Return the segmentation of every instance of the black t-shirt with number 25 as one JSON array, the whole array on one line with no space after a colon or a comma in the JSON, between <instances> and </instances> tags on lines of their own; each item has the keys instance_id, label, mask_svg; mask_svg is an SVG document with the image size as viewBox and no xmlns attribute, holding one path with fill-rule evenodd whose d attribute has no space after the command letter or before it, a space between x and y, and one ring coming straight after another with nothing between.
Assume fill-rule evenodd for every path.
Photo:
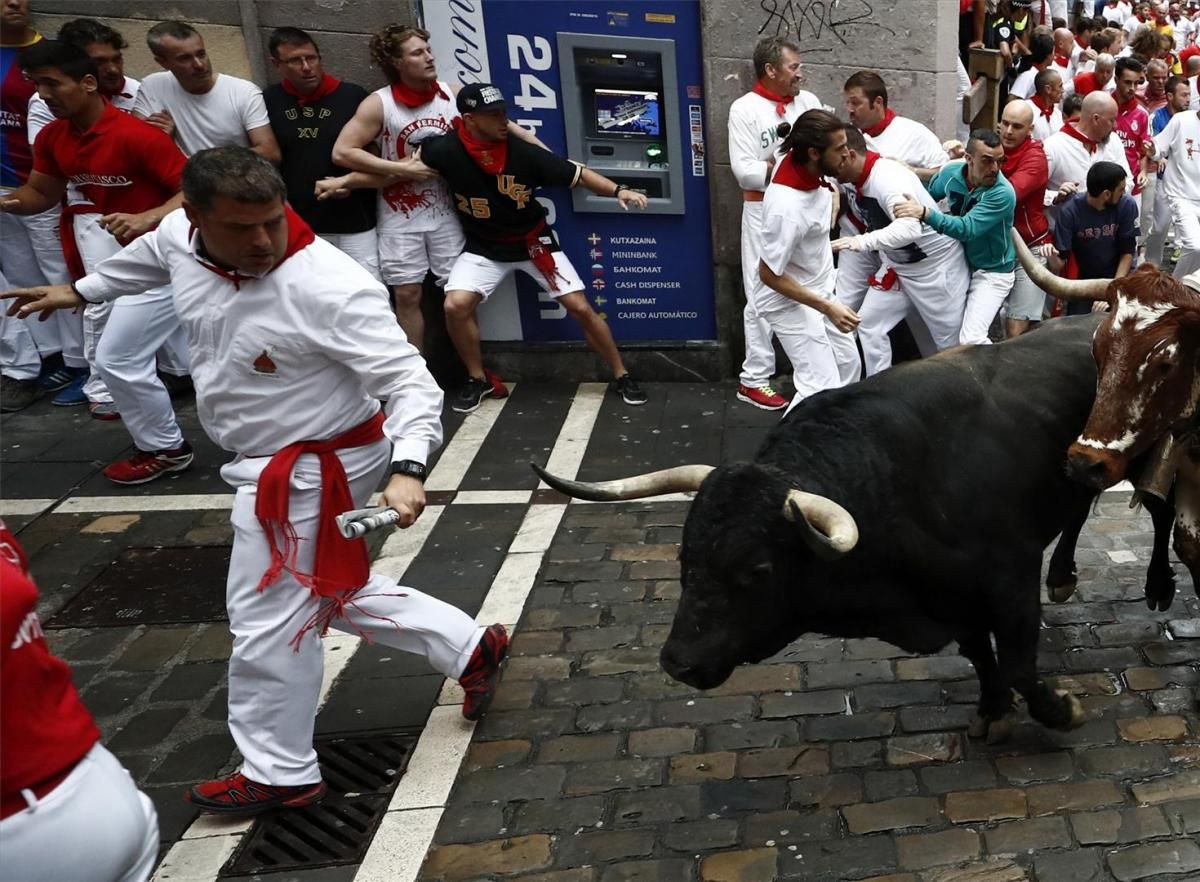
<instances>
[{"instance_id":1,"label":"black t-shirt with number 25","mask_svg":"<svg viewBox=\"0 0 1200 882\"><path fill-rule=\"evenodd\" d=\"M536 200L534 191L540 186L575 186L582 172L582 166L516 137L508 137L506 162L500 174L487 174L468 153L456 133L450 133L423 142L419 158L427 165L441 174L446 181L463 227L467 251L496 261L513 262L530 259L525 237L544 223L547 210ZM555 243L546 247L559 251Z\"/></svg>"}]
</instances>

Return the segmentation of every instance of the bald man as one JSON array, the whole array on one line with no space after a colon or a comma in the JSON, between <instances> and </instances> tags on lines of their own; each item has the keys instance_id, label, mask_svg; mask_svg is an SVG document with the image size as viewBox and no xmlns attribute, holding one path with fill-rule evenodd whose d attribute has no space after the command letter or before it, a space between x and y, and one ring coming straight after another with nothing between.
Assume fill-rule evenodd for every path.
<instances>
[{"instance_id":1,"label":"bald man","mask_svg":"<svg viewBox=\"0 0 1200 882\"><path fill-rule=\"evenodd\" d=\"M1085 189L1087 172L1095 162L1111 161L1125 169L1131 182L1135 175L1129 168L1125 150L1120 138L1113 134L1118 110L1116 101L1104 91L1096 91L1084 97L1078 123L1064 123L1063 129L1047 138L1043 143L1049 171L1045 200L1047 219L1053 229L1059 205L1075 193Z\"/></svg>"},{"instance_id":2,"label":"bald man","mask_svg":"<svg viewBox=\"0 0 1200 882\"><path fill-rule=\"evenodd\" d=\"M1013 225L1029 248L1037 254L1037 246L1049 241L1049 229L1043 206L1048 176L1048 166L1042 143L1033 137L1034 110L1028 102L1013 101L1004 108L998 128L1004 153L1001 171L1014 190L1016 197ZM1005 303L1006 337L1015 337L1029 329L1030 324L1042 320L1046 294L1032 282L1019 262L1015 268L1014 285Z\"/></svg>"},{"instance_id":3,"label":"bald man","mask_svg":"<svg viewBox=\"0 0 1200 882\"><path fill-rule=\"evenodd\" d=\"M1051 68L1059 73L1064 83L1073 77L1075 71L1072 59L1072 54L1076 45L1074 32L1067 28L1059 28L1053 31L1054 51Z\"/></svg>"}]
</instances>

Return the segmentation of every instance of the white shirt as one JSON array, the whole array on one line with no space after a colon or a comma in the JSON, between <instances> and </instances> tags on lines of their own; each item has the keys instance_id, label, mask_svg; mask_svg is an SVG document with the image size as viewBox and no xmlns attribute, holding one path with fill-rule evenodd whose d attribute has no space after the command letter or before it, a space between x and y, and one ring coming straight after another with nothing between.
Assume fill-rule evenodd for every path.
<instances>
[{"instance_id":1,"label":"white shirt","mask_svg":"<svg viewBox=\"0 0 1200 882\"><path fill-rule=\"evenodd\" d=\"M1177 54L1189 45L1193 33L1196 29L1196 25L1185 16L1181 16L1178 21L1172 20L1168 20L1172 27L1175 43L1175 50Z\"/></svg>"},{"instance_id":2,"label":"white shirt","mask_svg":"<svg viewBox=\"0 0 1200 882\"><path fill-rule=\"evenodd\" d=\"M188 339L199 418L207 434L222 448L242 455L267 456L296 441L333 438L372 417L382 399L387 413L384 432L394 443L393 459L424 461L441 442L441 393L416 349L406 340L392 313L387 289L351 258L319 237L261 278L241 278L239 285L200 263L188 219L181 208L168 215L159 226L102 263L76 285L86 300L105 301L170 283L175 307Z\"/></svg>"},{"instance_id":3,"label":"white shirt","mask_svg":"<svg viewBox=\"0 0 1200 882\"><path fill-rule=\"evenodd\" d=\"M1111 7L1106 3L1102 9L1100 15L1108 22L1118 27L1123 27L1132 14L1132 6L1124 0L1120 0L1115 7Z\"/></svg>"},{"instance_id":4,"label":"white shirt","mask_svg":"<svg viewBox=\"0 0 1200 882\"><path fill-rule=\"evenodd\" d=\"M1064 131L1059 131L1046 139L1043 143L1048 165L1049 175L1045 195L1046 217L1053 228L1057 213L1057 206L1053 204L1058 191L1065 183L1072 182L1078 184L1079 192L1085 192L1087 173L1092 164L1101 161L1112 161L1125 169L1128 176L1127 189L1132 189L1134 177L1129 168L1125 150L1120 138L1115 131L1091 154L1085 145Z\"/></svg>"},{"instance_id":5,"label":"white shirt","mask_svg":"<svg viewBox=\"0 0 1200 882\"><path fill-rule=\"evenodd\" d=\"M379 192L377 220L379 235L385 236L394 232L409 233L432 231L444 226L455 227L459 225L448 186L442 177L437 176L425 181L400 180ZM411 156L424 140L446 134L453 130L453 120L460 115L453 97L444 97L436 92L430 101L415 108L398 103L392 95L390 87L384 87L372 93L380 98L383 108L383 121L380 134L376 140L382 159L394 161ZM437 85L446 96L453 96L450 86L439 80Z\"/></svg>"},{"instance_id":6,"label":"white shirt","mask_svg":"<svg viewBox=\"0 0 1200 882\"><path fill-rule=\"evenodd\" d=\"M1035 79L1040 70L1034 67L1031 67L1018 75L1010 89L1009 96L1015 96L1022 99L1029 99L1035 92Z\"/></svg>"},{"instance_id":7,"label":"white shirt","mask_svg":"<svg viewBox=\"0 0 1200 882\"><path fill-rule=\"evenodd\" d=\"M832 206L832 190L821 185L809 191L773 182L767 187L763 202L763 229L761 259L776 275L786 275L815 292L831 298L834 290L834 268L829 229ZM795 302L771 290L771 300L781 305ZM760 309L771 304L756 304Z\"/></svg>"},{"instance_id":8,"label":"white shirt","mask_svg":"<svg viewBox=\"0 0 1200 882\"><path fill-rule=\"evenodd\" d=\"M197 96L184 90L171 72L161 71L149 75L142 83L133 107L134 114L144 118L163 110L169 111L176 125L175 139L183 153L188 157L203 149L228 145L251 146L246 132L270 125L260 88L249 81L224 74L217 74L213 87L206 93Z\"/></svg>"},{"instance_id":9,"label":"white shirt","mask_svg":"<svg viewBox=\"0 0 1200 882\"><path fill-rule=\"evenodd\" d=\"M1040 108L1030 100L1025 101L1033 114L1033 120L1032 137L1043 142L1051 135L1057 132L1062 128L1063 122L1061 104L1054 105L1050 118L1044 116Z\"/></svg>"},{"instance_id":10,"label":"white shirt","mask_svg":"<svg viewBox=\"0 0 1200 882\"><path fill-rule=\"evenodd\" d=\"M896 116L883 132L876 136L866 135L867 147L883 156L917 168L937 168L949 162L949 157L935 134L922 124L908 118Z\"/></svg>"},{"instance_id":11,"label":"white shirt","mask_svg":"<svg viewBox=\"0 0 1200 882\"><path fill-rule=\"evenodd\" d=\"M1168 160L1162 179L1163 190L1171 197L1180 197L1200 204L1200 113L1191 110L1175 114L1169 123L1154 139L1158 157Z\"/></svg>"},{"instance_id":12,"label":"white shirt","mask_svg":"<svg viewBox=\"0 0 1200 882\"><path fill-rule=\"evenodd\" d=\"M740 189L764 191L768 184L768 161L780 143L778 128L781 122L793 123L803 112L823 106L813 93L802 90L785 107L783 117L778 115L775 102L753 92L741 96L730 105L728 120L728 142L731 167Z\"/></svg>"},{"instance_id":13,"label":"white shirt","mask_svg":"<svg viewBox=\"0 0 1200 882\"><path fill-rule=\"evenodd\" d=\"M1145 27L1153 27L1153 19L1144 22L1139 20L1135 15L1131 14L1123 25L1123 29L1128 43L1136 34L1139 29Z\"/></svg>"},{"instance_id":14,"label":"white shirt","mask_svg":"<svg viewBox=\"0 0 1200 882\"><path fill-rule=\"evenodd\" d=\"M913 218L895 219L895 206L913 197L929 210L936 210L937 205L913 171L899 162L882 157L875 162L854 198L856 213L865 220L870 231L861 235L864 250L879 250L895 267L930 259L942 259L952 252L961 254L961 245L956 241L937 232Z\"/></svg>"}]
</instances>

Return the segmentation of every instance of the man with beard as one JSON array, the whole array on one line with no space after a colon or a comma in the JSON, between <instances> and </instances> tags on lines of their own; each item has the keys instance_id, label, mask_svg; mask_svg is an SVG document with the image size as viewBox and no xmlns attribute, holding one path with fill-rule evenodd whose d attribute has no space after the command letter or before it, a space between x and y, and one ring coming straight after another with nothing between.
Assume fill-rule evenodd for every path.
<instances>
[{"instance_id":1,"label":"man with beard","mask_svg":"<svg viewBox=\"0 0 1200 882\"><path fill-rule=\"evenodd\" d=\"M765 289L756 290L755 312L766 319L792 364L795 393L789 409L817 391L842 386L859 379L860 361L852 333L860 321L857 314L834 297L834 268L829 236L833 203L833 187L823 179L825 175L836 175L848 157L845 125L825 110L809 110L797 119L783 145L783 157L764 198L760 274Z\"/></svg>"},{"instance_id":2,"label":"man with beard","mask_svg":"<svg viewBox=\"0 0 1200 882\"><path fill-rule=\"evenodd\" d=\"M1013 225L1016 202L1015 192L1000 170L1005 158L1000 136L991 129L977 129L968 141L964 160L948 163L926 186L935 201L946 200L950 209L947 214L911 198L895 207L896 218L916 218L936 231L963 242L972 273L959 339L960 344L987 344L989 327L1012 289L1014 280L1015 252L1009 233Z\"/></svg>"},{"instance_id":3,"label":"man with beard","mask_svg":"<svg viewBox=\"0 0 1200 882\"><path fill-rule=\"evenodd\" d=\"M730 166L743 195L741 242L742 277L746 301L743 313L745 352L737 393L738 399L765 410L779 410L787 406L787 400L771 386L775 363L768 322L756 314L754 305L760 298L762 284L758 270L761 254L762 202L776 163L775 151L788 129L799 115L821 105L815 95L799 88L802 81L799 48L795 43L780 37L767 37L755 46L753 61L757 79L752 91L734 101L729 110L728 125Z\"/></svg>"},{"instance_id":4,"label":"man with beard","mask_svg":"<svg viewBox=\"0 0 1200 882\"><path fill-rule=\"evenodd\" d=\"M1126 169L1116 163L1102 161L1095 164L1087 171L1087 192L1074 194L1060 210L1052 244L1042 248L1051 269L1061 274L1070 258L1077 269L1077 277L1083 279L1124 277L1131 268L1137 240L1137 204L1125 193L1128 177ZM1066 306L1066 315L1084 314L1092 310L1093 304L1087 301L1069 301Z\"/></svg>"}]
</instances>

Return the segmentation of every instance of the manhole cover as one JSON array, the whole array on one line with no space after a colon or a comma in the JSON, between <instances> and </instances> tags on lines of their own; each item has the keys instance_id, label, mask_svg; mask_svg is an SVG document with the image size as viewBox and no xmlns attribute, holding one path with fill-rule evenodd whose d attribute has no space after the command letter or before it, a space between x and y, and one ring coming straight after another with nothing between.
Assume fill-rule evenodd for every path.
<instances>
[{"instance_id":1,"label":"manhole cover","mask_svg":"<svg viewBox=\"0 0 1200 882\"><path fill-rule=\"evenodd\" d=\"M236 853L220 872L219 878L230 878L270 872L360 863L406 767L417 739L416 735L406 734L365 738L341 738L318 741L315 746L329 792L322 803L300 810L281 811L261 816L250 829Z\"/></svg>"},{"instance_id":2,"label":"manhole cover","mask_svg":"<svg viewBox=\"0 0 1200 882\"><path fill-rule=\"evenodd\" d=\"M182 547L130 548L122 551L115 561L91 582L47 624L51 628L124 626L226 621L225 586L231 548L226 546L204 547Z\"/></svg>"}]
</instances>

